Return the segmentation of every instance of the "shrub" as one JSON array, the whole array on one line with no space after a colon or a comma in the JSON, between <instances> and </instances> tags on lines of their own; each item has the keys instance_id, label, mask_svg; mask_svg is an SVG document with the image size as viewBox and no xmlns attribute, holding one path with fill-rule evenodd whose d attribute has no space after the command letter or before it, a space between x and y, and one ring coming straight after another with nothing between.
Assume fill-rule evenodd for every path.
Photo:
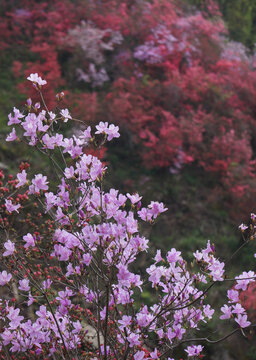
<instances>
[{"instance_id":1,"label":"shrub","mask_svg":"<svg viewBox=\"0 0 256 360\"><path fill-rule=\"evenodd\" d=\"M8 124L12 129L6 141L23 141L50 159L59 182L56 187L42 172L31 177L28 163L21 164L19 173L14 177L10 176L5 182L4 172L0 172L2 197L1 216L1 231L2 241L0 283L2 287L1 310L1 357L5 358L30 359L83 359L174 359L178 349L186 346L184 356L191 358L202 358L203 346L197 342L215 344L237 332L244 333L251 324L244 309L239 302L239 293L246 290L248 286L256 278L253 271L244 272L234 278L227 278L224 262L215 257L215 246L209 241L203 250L194 252L194 260L191 266L183 259L181 253L173 248L164 255L158 249L148 268L140 268L140 254L149 248L149 241L140 234L139 222L147 222L153 224L161 213L167 210L162 203L152 201L148 206L143 206L141 197L137 194L121 194L116 189L104 190L104 178L107 168L98 158L86 153L86 147L90 142L101 147L105 142L119 137L119 127L101 121L93 132L90 126L82 130L79 136L64 137L58 130L73 118L67 108L61 108L61 102L55 112L49 110L43 96L42 87L47 83L36 72L28 77L41 98L41 105L32 103L31 99L27 100L26 109L22 112L15 108L9 116ZM227 291L227 303L222 306L220 319L231 319L233 329L215 341L208 336L196 337L197 331L210 321L215 311L208 301L210 291L215 285L227 283L235 286ZM151 305L145 305L141 299L146 298L150 290ZM246 245L254 233L255 228L251 228ZM243 223L240 231L249 231Z\"/></svg>"}]
</instances>

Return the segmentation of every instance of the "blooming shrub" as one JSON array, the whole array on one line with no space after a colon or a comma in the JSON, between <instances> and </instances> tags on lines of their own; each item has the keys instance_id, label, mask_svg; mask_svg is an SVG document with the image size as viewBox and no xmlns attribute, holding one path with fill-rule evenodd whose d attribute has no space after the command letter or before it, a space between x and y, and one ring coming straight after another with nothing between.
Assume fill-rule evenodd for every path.
<instances>
[{"instance_id":1,"label":"blooming shrub","mask_svg":"<svg viewBox=\"0 0 256 360\"><path fill-rule=\"evenodd\" d=\"M150 29L145 30L144 43L135 47L131 59L135 70L133 76L115 79L106 99L109 117L121 125L125 123L130 131L133 141L140 145L140 154L146 167L161 168L169 168L172 173L179 172L188 164L201 168L215 176L216 181L222 188L232 192L235 197L240 197L247 192L254 191L255 177L255 161L254 132L251 126L254 122L255 114L253 108L245 105L248 100L246 87L250 83L250 91L255 92L255 72L251 67L254 60L245 55L245 50L223 40L225 29L220 20L205 18L201 13L193 15L173 16L171 20L167 19L160 24L152 24ZM141 22L145 21L144 28L147 20L142 17ZM237 152L237 147L242 150ZM242 82L248 84L242 86Z\"/></svg>"},{"instance_id":2,"label":"blooming shrub","mask_svg":"<svg viewBox=\"0 0 256 360\"><path fill-rule=\"evenodd\" d=\"M108 121L128 130L133 143L138 144L139 154L145 168L169 169L172 174L179 174L187 165L203 171L209 178L213 176L216 184L216 195L221 190L224 196L239 200L239 204L252 198L255 192L255 110L254 101L256 93L255 58L243 45L228 40L228 35L215 1L206 1L202 12L190 9L181 2L165 0L143 1L116 0L95 2L89 1L64 1L34 2L23 0L18 2L4 1L2 9L2 26L6 35L0 42L1 49L7 49L14 42L22 48L23 59L13 61L13 75L21 80L17 86L24 93L31 91L22 80L25 75L39 71L47 75L48 82L44 95L50 110L55 107L54 90L68 82L69 89L67 99L76 105L76 114L82 114L87 109L86 121L96 124L105 113Z\"/></svg>"},{"instance_id":3,"label":"blooming shrub","mask_svg":"<svg viewBox=\"0 0 256 360\"><path fill-rule=\"evenodd\" d=\"M82 130L78 136L65 137L58 130L66 123L72 121L72 116L68 109L58 107L54 112L49 110L43 96L42 87L47 83L36 73L27 77L41 98L41 107L28 99L25 110L21 111L15 108L9 116L9 125L12 129L6 141L23 141L49 158L58 179L58 185L49 182L43 173L31 175L28 163L21 164L19 174L6 180L2 170L0 188L3 197L0 216L2 237L0 283L2 288L0 320L1 324L0 344L1 358L32 359L100 359L176 359L176 350L185 346L184 355L188 358L200 358L204 348L203 343L216 343L222 340L196 336L196 332L212 319L215 311L208 302L209 290L219 283L231 282L235 286L227 291L227 301L221 308L220 320L231 319L233 330L224 335L223 340L236 332L244 332L251 324L244 309L239 302L239 295L256 278L253 271L244 272L233 279L228 279L225 273L225 263L216 257L214 245L208 240L207 247L194 253L193 268L184 260L180 252L173 248L164 255L158 249L147 269L140 269L136 259L149 248L149 240L140 234L139 222L154 223L160 214L167 210L162 203L152 201L148 206L142 206L142 197L137 194L121 194L116 189L104 190L104 178L107 168L98 158L86 153L86 146L90 143L102 144L120 136L118 126L101 121L93 132L90 126ZM141 301L143 292L149 288L152 295L152 304L146 305ZM28 211L31 201L34 212ZM88 335L89 329L93 329L93 335ZM242 225L241 230L245 232L246 226Z\"/></svg>"},{"instance_id":4,"label":"blooming shrub","mask_svg":"<svg viewBox=\"0 0 256 360\"><path fill-rule=\"evenodd\" d=\"M80 63L80 67L76 69L77 77L79 81L83 81L87 83L92 83L92 87L101 86L106 82L110 80L103 65L106 61L104 56L104 52L109 51L107 52L113 51L115 46L120 44L123 38L120 32L107 29L102 30L89 23L82 22L82 23L73 29L69 30L67 38L64 41L68 43L71 48L79 48L80 50L77 56L78 58L78 62L80 62L82 57L84 59L83 63ZM96 66L99 68L97 72ZM84 71L87 70L87 73Z\"/></svg>"}]
</instances>

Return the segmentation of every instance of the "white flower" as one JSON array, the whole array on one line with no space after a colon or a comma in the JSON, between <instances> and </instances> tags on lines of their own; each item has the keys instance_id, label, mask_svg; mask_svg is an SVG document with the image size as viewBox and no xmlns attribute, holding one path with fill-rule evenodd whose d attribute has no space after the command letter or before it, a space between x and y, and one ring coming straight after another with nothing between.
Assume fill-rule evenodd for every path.
<instances>
[{"instance_id":1,"label":"white flower","mask_svg":"<svg viewBox=\"0 0 256 360\"><path fill-rule=\"evenodd\" d=\"M38 86L42 86L48 83L47 82L47 81L42 79L38 74L39 73L34 73L36 74L30 74L30 76L26 78L28 79L28 80L33 82L34 83L40 85Z\"/></svg>"},{"instance_id":2,"label":"white flower","mask_svg":"<svg viewBox=\"0 0 256 360\"><path fill-rule=\"evenodd\" d=\"M68 110L69 109L62 109L60 112L60 113L64 119L64 122L66 122L69 120L67 119L72 119L72 118Z\"/></svg>"}]
</instances>

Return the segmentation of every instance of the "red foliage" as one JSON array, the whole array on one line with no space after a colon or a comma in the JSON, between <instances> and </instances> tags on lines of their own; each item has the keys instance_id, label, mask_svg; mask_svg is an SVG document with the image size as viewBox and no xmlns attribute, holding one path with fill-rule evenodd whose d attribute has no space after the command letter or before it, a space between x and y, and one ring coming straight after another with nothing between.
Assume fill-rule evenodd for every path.
<instances>
[{"instance_id":1,"label":"red foliage","mask_svg":"<svg viewBox=\"0 0 256 360\"><path fill-rule=\"evenodd\" d=\"M76 117L83 119L86 123L101 120L109 120L129 129L133 140L140 145L140 154L146 167L168 167L172 173L178 172L188 163L198 166L216 177L216 182L231 193L239 197L254 190L255 184L255 158L256 140L255 119L256 73L250 61L224 56L225 42L222 35L226 33L217 5L211 0L206 1L202 13L186 14L181 4L168 0L155 0L151 2L138 2L134 0L82 1L59 0L36 2L25 0L10 3L6 0L3 4L2 13L6 15L0 25L6 35L0 44L1 49L8 47L14 42L20 45L28 55L26 63L16 60L13 64L13 72L16 77L26 76L36 71L48 81L46 99L51 109L55 104L51 101L54 89L67 83L67 77L63 68L66 58L80 58L81 67L84 62L83 53L67 42L68 30L73 28L83 20L102 30L119 31L123 38L121 44L112 50L111 56L104 58L104 66L111 72L110 80L105 88L91 91L91 85L85 85L79 93L75 93L69 88L68 96L74 101ZM25 83L18 84L22 92L28 92ZM60 59L60 48L64 53L65 60ZM107 34L101 41L106 41ZM87 65L94 60L90 58Z\"/></svg>"},{"instance_id":2,"label":"red foliage","mask_svg":"<svg viewBox=\"0 0 256 360\"><path fill-rule=\"evenodd\" d=\"M240 298L242 306L243 306L248 313L249 320L252 322L255 322L256 318L256 285L255 283L251 283L250 285L249 283L247 290L242 292L240 295Z\"/></svg>"},{"instance_id":3,"label":"red foliage","mask_svg":"<svg viewBox=\"0 0 256 360\"><path fill-rule=\"evenodd\" d=\"M3 1L2 8L2 12L6 11L4 15L6 26L10 29L5 38L5 43L1 46L6 48L10 46L14 43L22 48L22 52L29 58L33 54L34 60L25 62L14 61L13 66L14 75L23 79L31 73L39 72L47 81L46 101L51 109L55 104L51 101L54 97L54 89L64 85L64 80L61 74L61 68L58 59L58 47L66 34L68 29L77 21L74 4L68 1L63 1L55 0L46 2L36 2L25 0L14 2L10 5L9 1ZM31 95L35 94L27 84L27 80L18 85L21 92Z\"/></svg>"},{"instance_id":4,"label":"red foliage","mask_svg":"<svg viewBox=\"0 0 256 360\"><path fill-rule=\"evenodd\" d=\"M242 196L249 187L249 183L255 178L255 148L251 146L255 141L254 121L255 107L250 99L256 95L256 72L250 68L250 64L235 60L222 59L222 35L225 31L221 21L212 21L201 14L187 16L181 12L179 16L172 14L170 18L162 19L158 26L154 22L159 15L157 6L151 18L151 26L144 38L144 45L135 48L134 57L135 76L116 80L106 98L107 113L121 125L125 123L130 130L134 141L142 146L141 155L147 167L170 167L170 171L176 172L187 163L193 163L208 172L214 173L219 183L237 196ZM161 2L161 13L167 13L168 6L175 6L170 2ZM143 14L140 23L143 27L148 21L149 16Z\"/></svg>"}]
</instances>

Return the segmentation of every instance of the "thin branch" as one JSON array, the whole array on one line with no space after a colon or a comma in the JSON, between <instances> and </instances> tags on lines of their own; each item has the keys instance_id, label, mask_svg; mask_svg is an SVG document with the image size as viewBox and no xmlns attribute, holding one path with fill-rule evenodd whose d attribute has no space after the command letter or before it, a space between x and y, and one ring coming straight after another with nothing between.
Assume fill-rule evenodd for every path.
<instances>
[{"instance_id":1,"label":"thin branch","mask_svg":"<svg viewBox=\"0 0 256 360\"><path fill-rule=\"evenodd\" d=\"M63 335L59 326L59 324L54 313L54 311L50 303L46 294L45 292L44 294L43 294L46 300L51 312L54 319L56 325L58 329L58 331L62 340L63 345L66 353L69 360L71 360L70 356L65 343Z\"/></svg>"}]
</instances>

